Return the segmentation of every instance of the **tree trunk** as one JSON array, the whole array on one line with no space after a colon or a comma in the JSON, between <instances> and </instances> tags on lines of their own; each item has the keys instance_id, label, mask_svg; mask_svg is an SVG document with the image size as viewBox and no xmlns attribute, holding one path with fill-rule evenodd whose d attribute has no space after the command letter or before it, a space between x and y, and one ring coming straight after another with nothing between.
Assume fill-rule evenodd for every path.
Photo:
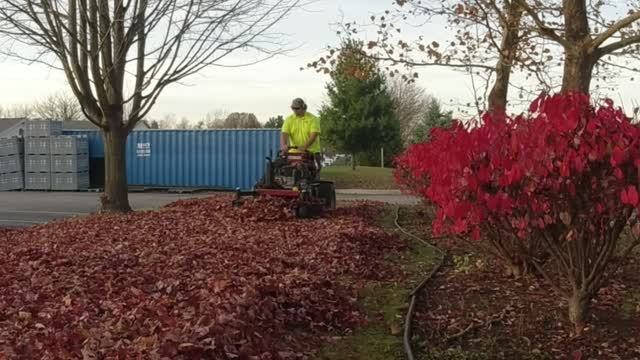
<instances>
[{"instance_id":1,"label":"tree trunk","mask_svg":"<svg viewBox=\"0 0 640 360\"><path fill-rule=\"evenodd\" d=\"M506 111L507 100L510 71L504 63L499 62L499 63L496 67L496 80L489 94L488 101L488 111L492 113L499 111Z\"/></svg>"},{"instance_id":2,"label":"tree trunk","mask_svg":"<svg viewBox=\"0 0 640 360\"><path fill-rule=\"evenodd\" d=\"M589 93L593 70L596 62L593 55L588 53L586 49L583 48L565 49L565 57L563 77L562 92L570 92L575 91L587 94Z\"/></svg>"},{"instance_id":3,"label":"tree trunk","mask_svg":"<svg viewBox=\"0 0 640 360\"><path fill-rule=\"evenodd\" d=\"M102 130L105 147L105 190L102 199L102 212L128 212L132 210L128 200L128 191L126 169L126 142L128 133L126 129L119 127L111 127Z\"/></svg>"},{"instance_id":4,"label":"tree trunk","mask_svg":"<svg viewBox=\"0 0 640 360\"><path fill-rule=\"evenodd\" d=\"M493 112L497 111L506 112L509 84L512 68L517 52L518 45L520 40L519 33L523 11L517 1L511 1L507 11L508 15L506 22L502 24L504 34L501 45L499 59L496 65L496 80L489 94L488 103L489 112Z\"/></svg>"},{"instance_id":5,"label":"tree trunk","mask_svg":"<svg viewBox=\"0 0 640 360\"><path fill-rule=\"evenodd\" d=\"M571 322L574 327L575 335L578 336L582 335L585 325L587 318L589 308L591 301L591 295L583 290L574 290L572 296L568 299L569 311L569 318Z\"/></svg>"},{"instance_id":6,"label":"tree trunk","mask_svg":"<svg viewBox=\"0 0 640 360\"><path fill-rule=\"evenodd\" d=\"M353 153L351 159L351 164L352 170L356 171L356 155L357 154Z\"/></svg>"},{"instance_id":7,"label":"tree trunk","mask_svg":"<svg viewBox=\"0 0 640 360\"><path fill-rule=\"evenodd\" d=\"M590 89L590 85L593 69L597 60L594 54L590 53L591 41L590 31L585 0L563 0L563 9L565 24L565 37L569 44L565 49L565 57L563 77L562 92L576 91L588 94Z\"/></svg>"}]
</instances>

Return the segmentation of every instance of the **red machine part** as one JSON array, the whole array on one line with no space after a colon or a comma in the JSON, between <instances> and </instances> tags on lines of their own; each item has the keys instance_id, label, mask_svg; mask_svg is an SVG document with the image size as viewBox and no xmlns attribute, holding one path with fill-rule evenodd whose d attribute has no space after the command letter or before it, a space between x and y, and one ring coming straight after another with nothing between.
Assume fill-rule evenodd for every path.
<instances>
[{"instance_id":1,"label":"red machine part","mask_svg":"<svg viewBox=\"0 0 640 360\"><path fill-rule=\"evenodd\" d=\"M296 198L300 196L300 192L295 190L279 189L257 189L256 192L260 195L266 196L283 197L289 197Z\"/></svg>"}]
</instances>

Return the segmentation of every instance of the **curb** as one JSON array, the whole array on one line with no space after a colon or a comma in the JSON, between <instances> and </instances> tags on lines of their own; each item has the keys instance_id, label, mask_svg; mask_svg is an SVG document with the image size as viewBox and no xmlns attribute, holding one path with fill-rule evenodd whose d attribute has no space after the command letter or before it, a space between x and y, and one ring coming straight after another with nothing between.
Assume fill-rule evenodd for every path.
<instances>
[{"instance_id":1,"label":"curb","mask_svg":"<svg viewBox=\"0 0 640 360\"><path fill-rule=\"evenodd\" d=\"M388 189L377 190L371 189L336 189L336 194L347 195L405 195L400 190Z\"/></svg>"}]
</instances>

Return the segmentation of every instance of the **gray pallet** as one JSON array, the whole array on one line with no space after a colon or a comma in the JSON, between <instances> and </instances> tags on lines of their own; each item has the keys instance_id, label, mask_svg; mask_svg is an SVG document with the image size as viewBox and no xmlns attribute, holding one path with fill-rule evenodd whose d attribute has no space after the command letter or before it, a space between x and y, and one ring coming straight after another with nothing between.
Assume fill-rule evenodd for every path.
<instances>
[{"instance_id":1,"label":"gray pallet","mask_svg":"<svg viewBox=\"0 0 640 360\"><path fill-rule=\"evenodd\" d=\"M16 154L14 155L4 156L0 156L0 174L12 173L19 172L24 172L24 156Z\"/></svg>"},{"instance_id":2,"label":"gray pallet","mask_svg":"<svg viewBox=\"0 0 640 360\"><path fill-rule=\"evenodd\" d=\"M30 190L51 190L51 173L34 173L27 172L25 175L25 189Z\"/></svg>"},{"instance_id":3,"label":"gray pallet","mask_svg":"<svg viewBox=\"0 0 640 360\"><path fill-rule=\"evenodd\" d=\"M50 154L51 146L51 141L49 137L31 137L25 139L25 154Z\"/></svg>"},{"instance_id":4,"label":"gray pallet","mask_svg":"<svg viewBox=\"0 0 640 360\"><path fill-rule=\"evenodd\" d=\"M51 154L88 154L89 147L88 144L88 140L86 137L64 136L55 136L51 138Z\"/></svg>"},{"instance_id":5,"label":"gray pallet","mask_svg":"<svg viewBox=\"0 0 640 360\"><path fill-rule=\"evenodd\" d=\"M25 154L25 172L31 172L35 173L42 172L51 172L52 166L51 155L45 154Z\"/></svg>"},{"instance_id":6,"label":"gray pallet","mask_svg":"<svg viewBox=\"0 0 640 360\"><path fill-rule=\"evenodd\" d=\"M63 125L61 121L45 120L28 120L25 124L25 137L49 137L51 136L62 135Z\"/></svg>"},{"instance_id":7,"label":"gray pallet","mask_svg":"<svg viewBox=\"0 0 640 360\"><path fill-rule=\"evenodd\" d=\"M84 154L60 155L51 155L52 159L52 172L58 172L62 173L69 172L84 172L89 171L89 157L86 153Z\"/></svg>"},{"instance_id":8,"label":"gray pallet","mask_svg":"<svg viewBox=\"0 0 640 360\"><path fill-rule=\"evenodd\" d=\"M85 190L89 188L89 172L80 172L78 173L52 173L52 190L63 190L68 191L81 190Z\"/></svg>"},{"instance_id":9,"label":"gray pallet","mask_svg":"<svg viewBox=\"0 0 640 360\"><path fill-rule=\"evenodd\" d=\"M20 190L24 188L24 178L22 172L16 172L14 173L0 174L0 191Z\"/></svg>"},{"instance_id":10,"label":"gray pallet","mask_svg":"<svg viewBox=\"0 0 640 360\"><path fill-rule=\"evenodd\" d=\"M12 155L23 154L24 150L24 143L21 138L13 137L11 138L0 138L0 156L7 156Z\"/></svg>"}]
</instances>

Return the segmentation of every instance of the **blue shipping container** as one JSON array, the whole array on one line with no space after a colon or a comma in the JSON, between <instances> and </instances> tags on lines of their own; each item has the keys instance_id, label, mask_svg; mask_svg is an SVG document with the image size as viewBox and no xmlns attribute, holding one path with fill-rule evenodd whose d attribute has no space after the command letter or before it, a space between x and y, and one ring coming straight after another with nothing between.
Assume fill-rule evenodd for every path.
<instances>
[{"instance_id":1,"label":"blue shipping container","mask_svg":"<svg viewBox=\"0 0 640 360\"><path fill-rule=\"evenodd\" d=\"M280 129L256 129L226 130L136 130L129 135L127 143L127 175L129 185L137 186L203 187L235 189L234 188L250 189L264 173L266 156L275 156L279 148ZM89 139L90 157L97 158L104 157L104 147L101 135L96 131L64 131L68 135L86 135Z\"/></svg>"}]
</instances>

